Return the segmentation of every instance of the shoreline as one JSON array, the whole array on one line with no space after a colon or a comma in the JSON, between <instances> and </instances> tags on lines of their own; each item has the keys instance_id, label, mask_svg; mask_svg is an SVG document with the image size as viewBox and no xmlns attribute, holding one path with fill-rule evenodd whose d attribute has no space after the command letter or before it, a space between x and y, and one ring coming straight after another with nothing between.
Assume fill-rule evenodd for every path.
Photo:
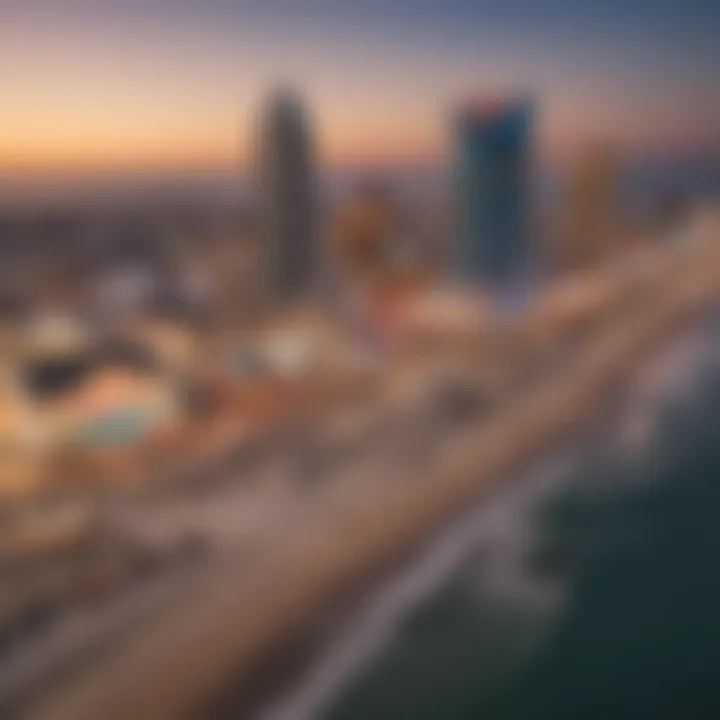
<instances>
[{"instance_id":1,"label":"shoreline","mask_svg":"<svg viewBox=\"0 0 720 720\"><path fill-rule=\"evenodd\" d=\"M637 367L638 363L686 320L700 312L713 299L719 278L712 259L686 271L681 283L645 308L630 313L570 362L570 371L542 382L521 401L499 410L491 422L459 434L438 464L410 488L403 485L384 488L383 502L365 497L363 502L343 502L328 515L328 507L301 519L304 535L291 526L265 554L263 567L237 577L229 573L210 585L202 602L190 611L184 607L170 611L164 621L83 676L47 696L23 717L80 720L101 717L105 720L132 718L158 720L188 717L238 714L240 698L250 698L265 656L286 647L291 638L308 633L308 620L320 616L362 586L367 587L368 577L397 564L482 493L494 490L500 480L531 464L536 457L592 420L605 400ZM329 545L328 538L342 539Z\"/></svg>"},{"instance_id":2,"label":"shoreline","mask_svg":"<svg viewBox=\"0 0 720 720\"><path fill-rule=\"evenodd\" d=\"M339 607L333 608L303 647L302 639L280 666L273 668L269 658L268 687L259 688L255 698L248 697L242 706L234 704L233 712L219 718L251 717L260 720L302 720L313 717L325 717L315 713L332 707L354 681L383 657L386 648L387 632L391 634L448 580L468 551L468 541L475 543L483 531L476 524L482 522L491 504L511 502L514 490L520 495L536 484L564 485L568 472L574 472L578 448L572 438L566 438L559 446L536 458L503 483L495 484L469 503L469 507L444 520L440 528L419 539L416 545L408 549L407 554L365 581L350 598L338 601ZM684 353L689 346L693 357L704 351L696 346L707 329L709 319L717 317L718 307L701 314L689 330L684 328L663 340L657 356L644 358L628 380L605 400L605 405L578 435L581 448L607 442L618 442L618 438L607 440L617 432L616 422L627 418L634 403L628 390L659 362L666 363L681 348ZM662 397L679 383L688 383L687 368L680 368L681 377L670 374L655 391ZM386 636L379 640L362 634L367 629L371 635L379 632L374 623L381 625ZM437 569L435 557L441 554L449 566ZM385 597L404 595L404 600L390 597L388 609ZM321 674L326 678L316 682L313 678ZM408 593L403 587L414 586ZM338 661L342 670L335 670Z\"/></svg>"}]
</instances>

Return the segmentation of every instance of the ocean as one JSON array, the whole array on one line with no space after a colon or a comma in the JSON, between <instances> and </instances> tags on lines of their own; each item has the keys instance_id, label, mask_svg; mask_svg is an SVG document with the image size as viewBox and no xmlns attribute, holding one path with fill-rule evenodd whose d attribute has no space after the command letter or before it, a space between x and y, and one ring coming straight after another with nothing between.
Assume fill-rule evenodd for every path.
<instances>
[{"instance_id":1,"label":"ocean","mask_svg":"<svg viewBox=\"0 0 720 720\"><path fill-rule=\"evenodd\" d=\"M584 441L558 451L481 502L445 529L389 580L371 592L282 699L264 711L263 720L565 720L611 720L720 718L720 332L720 312L716 309L649 361Z\"/></svg>"}]
</instances>

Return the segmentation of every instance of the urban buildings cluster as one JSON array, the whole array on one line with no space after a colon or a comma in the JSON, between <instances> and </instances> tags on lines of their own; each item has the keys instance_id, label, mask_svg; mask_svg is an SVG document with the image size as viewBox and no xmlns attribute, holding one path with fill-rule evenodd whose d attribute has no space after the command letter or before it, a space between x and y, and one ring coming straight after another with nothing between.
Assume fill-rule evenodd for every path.
<instances>
[{"instance_id":1,"label":"urban buildings cluster","mask_svg":"<svg viewBox=\"0 0 720 720\"><path fill-rule=\"evenodd\" d=\"M97 529L84 514L33 523L13 509L70 497L81 498L83 507L113 493L164 487L210 475L244 449L293 442L299 430L344 414L348 404L391 404L425 377L428 366L439 384L430 397L434 408L465 407L467 398L447 381L448 373L470 377L472 386L498 384L564 328L568 337L641 285L653 266L642 242L629 242L618 199L619 160L607 149L593 148L572 165L549 217L538 211L535 189L534 104L524 97L467 103L453 116L449 185L439 184L421 200L408 201L383 172L363 173L340 199L322 192L312 125L300 96L285 88L271 97L260 120L254 167L254 204L242 206L172 204L4 214L0 229L0 511L21 521L3 523L0 546L17 549L0 558L0 577L23 591L0 606L0 637L32 603L30 596L54 597L45 580L56 577L58 552L70 563L62 593L77 587L78 563L102 574L103 564L88 561L87 548L103 546L126 571L149 560L135 549L97 541ZM49 564L38 560L33 582L11 580L28 557L46 558L48 545L53 548ZM482 367L473 358L467 351L482 351Z\"/></svg>"},{"instance_id":2,"label":"urban buildings cluster","mask_svg":"<svg viewBox=\"0 0 720 720\"><path fill-rule=\"evenodd\" d=\"M421 324L434 314L448 324L464 313L448 295L465 293L474 312L496 294L522 299L533 283L565 266L580 267L599 262L619 240L618 163L610 151L595 148L571 168L552 219L541 226L534 191L534 103L522 97L468 102L453 115L449 187L438 187L432 200L409 206L382 173L366 174L337 202L321 196L313 128L299 94L283 88L269 98L259 122L254 161L255 205L229 208L173 205L7 215L0 225L3 277L1 282L3 365L1 394L3 448L0 493L11 494L19 489L57 485L62 463L49 462L49 456L96 454L119 464L149 437L188 433L188 416L202 408L226 406L236 384L264 387L256 375L281 375L285 367L325 353L325 362L350 364L385 351L398 331L398 317ZM316 341L320 328L332 340L321 347Z\"/></svg>"}]
</instances>

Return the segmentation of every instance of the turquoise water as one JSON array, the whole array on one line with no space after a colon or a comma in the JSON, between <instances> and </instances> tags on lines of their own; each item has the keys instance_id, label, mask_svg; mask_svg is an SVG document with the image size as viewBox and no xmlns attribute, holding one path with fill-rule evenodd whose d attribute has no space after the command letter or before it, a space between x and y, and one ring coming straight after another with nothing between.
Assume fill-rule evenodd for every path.
<instances>
[{"instance_id":1,"label":"turquoise water","mask_svg":"<svg viewBox=\"0 0 720 720\"><path fill-rule=\"evenodd\" d=\"M79 441L85 445L99 447L103 446L107 447L137 443L144 439L158 424L158 408L150 406L132 406L117 410L96 418L86 426L82 428L79 434Z\"/></svg>"}]
</instances>

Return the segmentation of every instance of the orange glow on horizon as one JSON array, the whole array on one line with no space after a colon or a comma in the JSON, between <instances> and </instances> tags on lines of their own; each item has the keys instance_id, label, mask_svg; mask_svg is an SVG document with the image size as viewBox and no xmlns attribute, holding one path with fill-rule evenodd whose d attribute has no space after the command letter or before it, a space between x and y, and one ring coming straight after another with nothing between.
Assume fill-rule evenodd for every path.
<instances>
[{"instance_id":1,"label":"orange glow on horizon","mask_svg":"<svg viewBox=\"0 0 720 720\"><path fill-rule=\"evenodd\" d=\"M67 121L55 124L38 122L24 126L16 122L0 140L0 166L3 179L30 183L37 179L79 174L206 172L229 171L246 168L252 164L251 129L242 123L210 127L164 126L160 123L111 125L92 122L73 124ZM451 128L447 124L409 123L405 127L398 121L388 128L370 124L367 128L362 119L356 118L352 125L329 122L326 127L315 117L313 126L318 163L332 167L348 167L368 165L436 165L448 161ZM603 138L624 153L670 156L696 155L708 157L720 144L698 142L694 144L672 139L656 140L637 138L623 142L587 131L578 123L564 122L545 132L541 126L536 133L536 148L541 157L562 162L591 139Z\"/></svg>"},{"instance_id":2,"label":"orange glow on horizon","mask_svg":"<svg viewBox=\"0 0 720 720\"><path fill-rule=\"evenodd\" d=\"M52 137L28 134L0 144L0 165L5 173L24 176L105 170L136 170L209 169L242 167L252 163L252 150L239 133L237 137L209 133L200 138L188 137L184 134L159 136L153 133L78 133ZM442 158L442 148L431 138L402 139L391 135L380 138L358 137L356 133L335 133L326 137L316 137L315 144L319 162L331 165L350 165L366 163L423 163L434 162Z\"/></svg>"}]
</instances>

